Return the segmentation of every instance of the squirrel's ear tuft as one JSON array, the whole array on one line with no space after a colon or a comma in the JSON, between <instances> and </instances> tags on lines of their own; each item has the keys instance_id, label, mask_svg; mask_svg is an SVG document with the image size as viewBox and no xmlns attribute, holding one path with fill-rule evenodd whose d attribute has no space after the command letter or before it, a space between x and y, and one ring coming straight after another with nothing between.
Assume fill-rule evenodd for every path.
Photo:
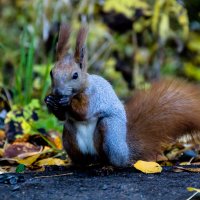
<instances>
[{"instance_id":1,"label":"squirrel's ear tuft","mask_svg":"<svg viewBox=\"0 0 200 200\"><path fill-rule=\"evenodd\" d=\"M87 35L88 31L88 27L86 25L82 25L78 33L76 41L75 52L74 56L75 60L79 65L80 63L80 67L83 69L86 69L87 55L85 42L86 42Z\"/></svg>"},{"instance_id":2,"label":"squirrel's ear tuft","mask_svg":"<svg viewBox=\"0 0 200 200\"><path fill-rule=\"evenodd\" d=\"M57 61L62 59L65 56L69 49L69 45L68 42L70 34L70 26L66 24L62 24L60 27L59 36L58 35L58 40L56 48L56 59Z\"/></svg>"}]
</instances>

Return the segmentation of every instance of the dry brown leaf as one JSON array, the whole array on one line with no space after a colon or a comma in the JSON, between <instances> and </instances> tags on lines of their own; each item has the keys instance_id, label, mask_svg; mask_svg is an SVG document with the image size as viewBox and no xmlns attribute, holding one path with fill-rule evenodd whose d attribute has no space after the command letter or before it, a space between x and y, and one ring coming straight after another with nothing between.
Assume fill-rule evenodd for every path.
<instances>
[{"instance_id":1,"label":"dry brown leaf","mask_svg":"<svg viewBox=\"0 0 200 200\"><path fill-rule=\"evenodd\" d=\"M35 152L27 152L20 154L17 156L19 159L23 159L28 157L33 156L37 154L40 154L42 151L43 147L41 147L39 151Z\"/></svg>"},{"instance_id":2,"label":"dry brown leaf","mask_svg":"<svg viewBox=\"0 0 200 200\"><path fill-rule=\"evenodd\" d=\"M187 168L176 166L175 167L174 171L177 172L181 172L185 171L192 172L200 172L200 168Z\"/></svg>"},{"instance_id":3,"label":"dry brown leaf","mask_svg":"<svg viewBox=\"0 0 200 200\"><path fill-rule=\"evenodd\" d=\"M7 173L7 171L1 167L0 168L0 174Z\"/></svg>"},{"instance_id":4,"label":"dry brown leaf","mask_svg":"<svg viewBox=\"0 0 200 200\"><path fill-rule=\"evenodd\" d=\"M9 173L14 172L16 172L16 166L1 166L1 170L4 171L6 172L4 173L8 173L9 171Z\"/></svg>"},{"instance_id":5,"label":"dry brown leaf","mask_svg":"<svg viewBox=\"0 0 200 200\"><path fill-rule=\"evenodd\" d=\"M17 157L21 154L27 153L40 152L41 148L42 147L39 147L35 146L30 143L26 142L20 142L22 143L16 142L15 143L7 145L4 151L4 153L3 157L8 158L12 158Z\"/></svg>"},{"instance_id":6,"label":"dry brown leaf","mask_svg":"<svg viewBox=\"0 0 200 200\"><path fill-rule=\"evenodd\" d=\"M20 142L18 143L27 142L29 140L30 136L30 134L24 134L19 136L22 136L18 138L15 138L15 142Z\"/></svg>"},{"instance_id":7,"label":"dry brown leaf","mask_svg":"<svg viewBox=\"0 0 200 200\"><path fill-rule=\"evenodd\" d=\"M29 152L21 154L14 158L14 160L20 164L23 164L27 166L30 166L37 161L40 156L50 151L50 148L46 146L45 146L43 150L41 148L40 151L36 152Z\"/></svg>"},{"instance_id":8,"label":"dry brown leaf","mask_svg":"<svg viewBox=\"0 0 200 200\"><path fill-rule=\"evenodd\" d=\"M200 162L193 162L191 163L189 164L191 165L200 165Z\"/></svg>"},{"instance_id":9,"label":"dry brown leaf","mask_svg":"<svg viewBox=\"0 0 200 200\"><path fill-rule=\"evenodd\" d=\"M143 172L144 173L160 173L162 170L162 168L158 163L154 162L149 162L140 160L138 161L134 164L134 166L135 168Z\"/></svg>"},{"instance_id":10,"label":"dry brown leaf","mask_svg":"<svg viewBox=\"0 0 200 200\"><path fill-rule=\"evenodd\" d=\"M0 141L4 140L5 138L5 131L1 130L0 131Z\"/></svg>"},{"instance_id":11,"label":"dry brown leaf","mask_svg":"<svg viewBox=\"0 0 200 200\"><path fill-rule=\"evenodd\" d=\"M63 149L61 136L60 135L58 132L52 131L47 134L50 136L47 137L49 141L50 141L54 144L56 148L62 150Z\"/></svg>"}]
</instances>

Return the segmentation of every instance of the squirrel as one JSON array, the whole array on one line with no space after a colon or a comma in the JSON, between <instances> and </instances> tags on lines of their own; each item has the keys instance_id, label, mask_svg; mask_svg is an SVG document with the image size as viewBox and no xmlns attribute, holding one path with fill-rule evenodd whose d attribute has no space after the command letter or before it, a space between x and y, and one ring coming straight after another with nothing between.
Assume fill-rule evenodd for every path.
<instances>
[{"instance_id":1,"label":"squirrel","mask_svg":"<svg viewBox=\"0 0 200 200\"><path fill-rule=\"evenodd\" d=\"M117 96L109 82L100 76L87 74L87 54L85 44L88 30L86 26L82 26L77 35L75 50L74 55L68 53L69 47L68 41L70 36L70 27L63 23L60 28L56 50L56 63L50 73L52 84L51 93L45 98L45 102L49 110L60 120L64 121L63 138L63 146L70 158L74 164L104 163L119 167L128 166L139 159L146 160L156 160L157 156L161 154L167 144L182 136L187 133L191 134L200 129L200 89L194 85L182 80L163 80L153 83L150 89L136 91L134 95L123 105Z\"/></svg>"}]
</instances>

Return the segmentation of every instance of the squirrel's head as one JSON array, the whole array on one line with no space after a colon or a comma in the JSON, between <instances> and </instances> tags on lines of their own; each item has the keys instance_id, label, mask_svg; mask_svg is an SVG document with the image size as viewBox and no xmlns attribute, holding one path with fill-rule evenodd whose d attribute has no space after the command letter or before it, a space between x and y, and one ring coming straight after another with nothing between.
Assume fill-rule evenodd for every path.
<instances>
[{"instance_id":1,"label":"squirrel's head","mask_svg":"<svg viewBox=\"0 0 200 200\"><path fill-rule=\"evenodd\" d=\"M70 97L75 95L82 91L86 88L87 84L87 58L85 45L85 41L87 36L87 30L88 30L86 26L82 26L79 31L77 36L76 43L75 51L74 55L68 53L69 47L68 42L70 34L70 28L68 25L64 24L62 25L61 25L57 44L56 51L56 61L55 65L51 71L50 73L52 82L52 93L55 95L65 95Z\"/></svg>"}]
</instances>

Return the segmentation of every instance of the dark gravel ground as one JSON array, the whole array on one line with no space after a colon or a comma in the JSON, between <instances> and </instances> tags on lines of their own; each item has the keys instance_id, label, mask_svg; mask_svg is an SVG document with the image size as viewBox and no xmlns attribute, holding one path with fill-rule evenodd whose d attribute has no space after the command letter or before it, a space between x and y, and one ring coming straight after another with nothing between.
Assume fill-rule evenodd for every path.
<instances>
[{"instance_id":1,"label":"dark gravel ground","mask_svg":"<svg viewBox=\"0 0 200 200\"><path fill-rule=\"evenodd\" d=\"M185 200L193 194L187 191L187 187L193 187L200 188L200 173L181 172L177 173L173 172L171 168L167 168L160 174L144 174L136 171L131 168L123 169L116 169L113 171L96 167L84 169L79 169L72 167L67 168L59 167L48 167L45 172L35 173L27 173L19 175L17 174L8 174L17 177L22 176L21 182L16 184L4 183L0 183L0 199L3 200L48 200L65 199L75 200L79 199L83 200L90 199L94 200L101 199L115 199L146 200ZM200 195L192 199L195 200L200 199Z\"/></svg>"}]
</instances>

